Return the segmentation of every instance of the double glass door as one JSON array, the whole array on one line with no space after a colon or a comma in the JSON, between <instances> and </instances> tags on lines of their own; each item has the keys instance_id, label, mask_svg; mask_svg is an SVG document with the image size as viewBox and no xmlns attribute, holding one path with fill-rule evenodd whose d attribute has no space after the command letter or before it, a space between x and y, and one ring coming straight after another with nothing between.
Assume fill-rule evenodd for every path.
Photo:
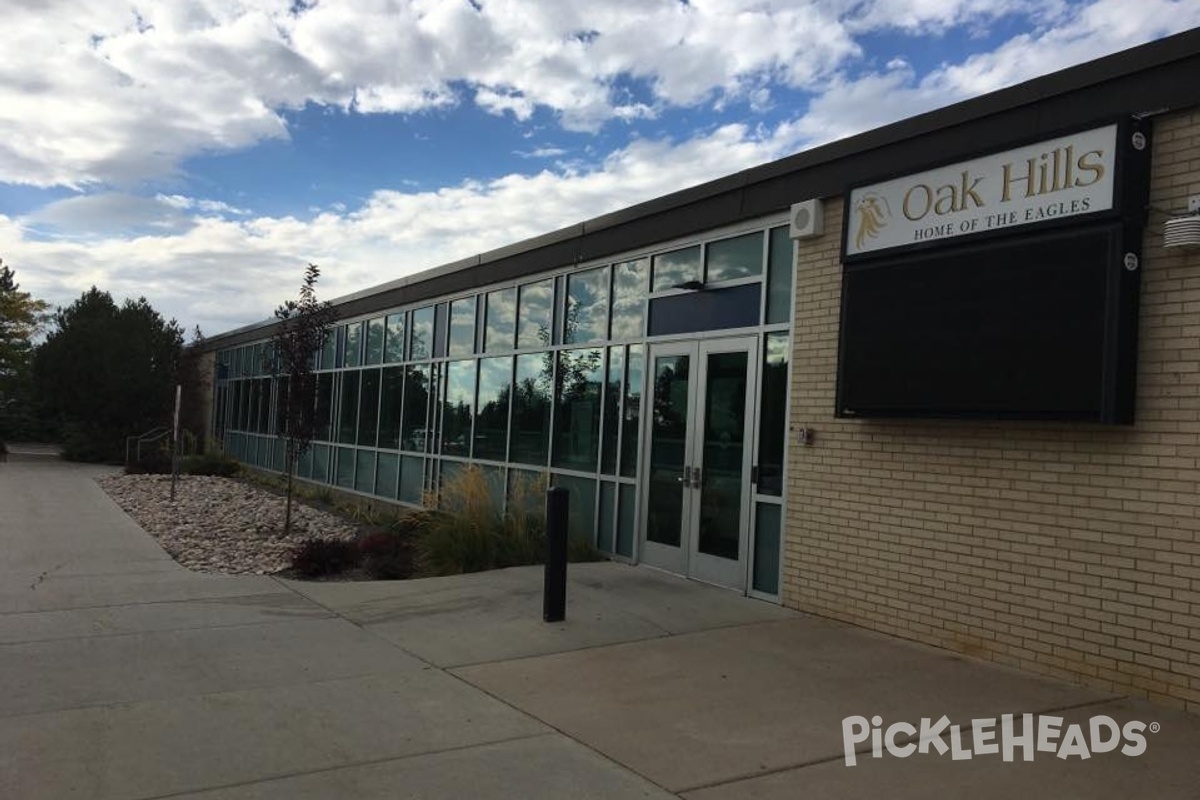
<instances>
[{"instance_id":1,"label":"double glass door","mask_svg":"<svg viewBox=\"0 0 1200 800\"><path fill-rule=\"evenodd\" d=\"M645 447L641 560L648 564L711 583L739 589L745 589L750 516L753 416L759 341L754 336L651 345L650 351L650 409Z\"/></svg>"}]
</instances>

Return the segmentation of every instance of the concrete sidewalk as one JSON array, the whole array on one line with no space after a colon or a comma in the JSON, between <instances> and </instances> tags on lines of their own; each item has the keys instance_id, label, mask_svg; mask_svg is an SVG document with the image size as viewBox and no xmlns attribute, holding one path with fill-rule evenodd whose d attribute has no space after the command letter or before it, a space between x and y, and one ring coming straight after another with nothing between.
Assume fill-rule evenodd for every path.
<instances>
[{"instance_id":1,"label":"concrete sidewalk","mask_svg":"<svg viewBox=\"0 0 1200 800\"><path fill-rule=\"evenodd\" d=\"M193 574L176 564L100 491L92 479L103 471L33 458L0 465L0 727L0 796L16 798L366 798L425 797L616 798L798 798L919 797L1192 798L1200 795L1200 725L1195 717L1085 690L801 615L641 568L606 563L572 566L567 623L541 623L540 570L535 568L412 582L312 583ZM866 741L853 768L843 762L842 719L879 714L887 724L945 715L957 723L1025 712L1050 712L1084 724L1097 714L1161 725L1138 758L1111 752L1064 760L1042 751L1031 764L986 754L959 761L931 754L873 759Z\"/></svg>"}]
</instances>

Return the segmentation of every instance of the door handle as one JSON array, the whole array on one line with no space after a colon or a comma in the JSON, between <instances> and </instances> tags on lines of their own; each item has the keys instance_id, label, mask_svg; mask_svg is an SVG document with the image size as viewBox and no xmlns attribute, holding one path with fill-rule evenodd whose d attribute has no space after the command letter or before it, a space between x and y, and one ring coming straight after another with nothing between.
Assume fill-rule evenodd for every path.
<instances>
[{"instance_id":1,"label":"door handle","mask_svg":"<svg viewBox=\"0 0 1200 800\"><path fill-rule=\"evenodd\" d=\"M701 468L698 467L693 470L692 475L692 488L697 489L701 489Z\"/></svg>"},{"instance_id":2,"label":"door handle","mask_svg":"<svg viewBox=\"0 0 1200 800\"><path fill-rule=\"evenodd\" d=\"M691 480L691 466L685 466L683 475L677 478L678 482L684 485L685 489L688 486Z\"/></svg>"}]
</instances>

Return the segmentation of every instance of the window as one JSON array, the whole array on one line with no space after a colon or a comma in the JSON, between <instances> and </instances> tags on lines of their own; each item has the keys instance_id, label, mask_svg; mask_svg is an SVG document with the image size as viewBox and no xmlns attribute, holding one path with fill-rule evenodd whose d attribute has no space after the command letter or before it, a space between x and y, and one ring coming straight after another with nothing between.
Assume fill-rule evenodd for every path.
<instances>
[{"instance_id":1,"label":"window","mask_svg":"<svg viewBox=\"0 0 1200 800\"><path fill-rule=\"evenodd\" d=\"M645 259L616 264L613 269L611 330L611 339L620 341L642 336L645 311L647 264Z\"/></svg>"},{"instance_id":2,"label":"window","mask_svg":"<svg viewBox=\"0 0 1200 800\"><path fill-rule=\"evenodd\" d=\"M448 355L452 357L470 355L474 353L475 339L476 297L471 297L454 301L450 305L450 323Z\"/></svg>"},{"instance_id":3,"label":"window","mask_svg":"<svg viewBox=\"0 0 1200 800\"><path fill-rule=\"evenodd\" d=\"M340 405L340 415L337 441L344 443L354 443L357 433L357 420L360 374L356 372L347 372L342 374Z\"/></svg>"},{"instance_id":4,"label":"window","mask_svg":"<svg viewBox=\"0 0 1200 800\"><path fill-rule=\"evenodd\" d=\"M792 302L793 244L787 227L778 227L770 230L766 323L785 323L790 321Z\"/></svg>"},{"instance_id":5,"label":"window","mask_svg":"<svg viewBox=\"0 0 1200 800\"><path fill-rule=\"evenodd\" d=\"M599 452L599 428L601 409L601 388L604 382L603 367L603 350L599 349L561 351L558 355L558 375L556 397L556 414L553 462L555 466L588 471L596 471Z\"/></svg>"},{"instance_id":6,"label":"window","mask_svg":"<svg viewBox=\"0 0 1200 800\"><path fill-rule=\"evenodd\" d=\"M356 367L362 365L363 327L363 323L359 322L345 326L345 344L344 367Z\"/></svg>"},{"instance_id":7,"label":"window","mask_svg":"<svg viewBox=\"0 0 1200 800\"><path fill-rule=\"evenodd\" d=\"M763 269L763 232L753 233L713 242L707 245L705 258L706 264L706 283L713 283L757 276L761 276Z\"/></svg>"},{"instance_id":8,"label":"window","mask_svg":"<svg viewBox=\"0 0 1200 800\"><path fill-rule=\"evenodd\" d=\"M434 319L434 310L431 306L412 311L412 326L410 336L410 350L409 357L413 360L418 360L430 358L432 354Z\"/></svg>"},{"instance_id":9,"label":"window","mask_svg":"<svg viewBox=\"0 0 1200 800\"><path fill-rule=\"evenodd\" d=\"M366 331L366 350L364 363L368 365L376 365L381 363L383 357L384 335L385 330L383 317L368 321Z\"/></svg>"},{"instance_id":10,"label":"window","mask_svg":"<svg viewBox=\"0 0 1200 800\"><path fill-rule=\"evenodd\" d=\"M605 340L608 328L609 270L605 267L567 275L567 301L562 342L568 344Z\"/></svg>"},{"instance_id":11,"label":"window","mask_svg":"<svg viewBox=\"0 0 1200 800\"><path fill-rule=\"evenodd\" d=\"M550 336L554 290L552 279L522 286L519 292L517 325L518 323L517 348L522 349L544 347L550 345Z\"/></svg>"},{"instance_id":12,"label":"window","mask_svg":"<svg viewBox=\"0 0 1200 800\"><path fill-rule=\"evenodd\" d=\"M487 293L485 300L484 353L506 352L512 350L515 336L516 306L517 289L510 288Z\"/></svg>"},{"instance_id":13,"label":"window","mask_svg":"<svg viewBox=\"0 0 1200 800\"><path fill-rule=\"evenodd\" d=\"M759 425L760 426L757 491L761 494L782 495L783 464L786 436L787 377L789 356L789 336L786 332L766 334L765 340Z\"/></svg>"},{"instance_id":14,"label":"window","mask_svg":"<svg viewBox=\"0 0 1200 800\"><path fill-rule=\"evenodd\" d=\"M405 376L403 412L403 421L401 431L401 449L419 452L426 452L428 433L427 413L430 387L430 377L431 367L427 365L405 367Z\"/></svg>"},{"instance_id":15,"label":"window","mask_svg":"<svg viewBox=\"0 0 1200 800\"><path fill-rule=\"evenodd\" d=\"M652 291L660 291L670 289L682 283L702 281L701 248L697 245L654 256L652 270Z\"/></svg>"},{"instance_id":16,"label":"window","mask_svg":"<svg viewBox=\"0 0 1200 800\"><path fill-rule=\"evenodd\" d=\"M513 362L512 357L483 358L479 362L479 372L473 454L473 458L504 461L506 457Z\"/></svg>"},{"instance_id":17,"label":"window","mask_svg":"<svg viewBox=\"0 0 1200 800\"><path fill-rule=\"evenodd\" d=\"M404 371L402 367L392 367L383 369L382 373L380 405L378 447L396 450L399 446L400 438Z\"/></svg>"},{"instance_id":18,"label":"window","mask_svg":"<svg viewBox=\"0 0 1200 800\"><path fill-rule=\"evenodd\" d=\"M628 353L622 421L620 475L627 477L635 477L637 473L638 453L638 443L642 394L642 387L644 379L644 358L642 345L633 345L628 348ZM625 555L632 554L621 552Z\"/></svg>"},{"instance_id":19,"label":"window","mask_svg":"<svg viewBox=\"0 0 1200 800\"><path fill-rule=\"evenodd\" d=\"M443 442L442 453L446 455L469 456L471 443L471 429L474 413L476 361L472 360L450 362L448 366L445 394L445 408L443 418Z\"/></svg>"},{"instance_id":20,"label":"window","mask_svg":"<svg viewBox=\"0 0 1200 800\"><path fill-rule=\"evenodd\" d=\"M624 368L624 349L621 345L608 348L609 360L604 395L604 410L601 472L614 475L616 471L620 417L621 391ZM608 550L611 552L611 543Z\"/></svg>"},{"instance_id":21,"label":"window","mask_svg":"<svg viewBox=\"0 0 1200 800\"><path fill-rule=\"evenodd\" d=\"M380 381L380 369L369 369L362 372L361 377L360 400L359 408L357 442L361 446L374 447L376 443L378 430L378 412Z\"/></svg>"},{"instance_id":22,"label":"window","mask_svg":"<svg viewBox=\"0 0 1200 800\"><path fill-rule=\"evenodd\" d=\"M398 362L404 360L404 313L391 314L386 318L385 327L384 361L390 363Z\"/></svg>"},{"instance_id":23,"label":"window","mask_svg":"<svg viewBox=\"0 0 1200 800\"><path fill-rule=\"evenodd\" d=\"M544 465L547 459L551 402L551 375L549 354L538 353L517 356L512 402L512 439L510 453L510 461L529 464Z\"/></svg>"}]
</instances>

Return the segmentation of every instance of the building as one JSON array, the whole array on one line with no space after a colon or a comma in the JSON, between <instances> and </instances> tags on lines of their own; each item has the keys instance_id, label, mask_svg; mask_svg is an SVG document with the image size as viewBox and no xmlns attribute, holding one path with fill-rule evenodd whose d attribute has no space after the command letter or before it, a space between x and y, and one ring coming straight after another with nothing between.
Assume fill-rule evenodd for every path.
<instances>
[{"instance_id":1,"label":"building","mask_svg":"<svg viewBox=\"0 0 1200 800\"><path fill-rule=\"evenodd\" d=\"M608 553L853 624L1097 686L1200 708L1200 246L1164 246L1164 226L1200 202L1200 31L1190 31L341 299L337 335L320 359L320 409L329 423L299 471L308 480L409 504L472 461L484 468L499 498L539 471L571 490L571 525ZM258 367L269 324L232 331L208 340L214 372L213 432L237 458L270 469L283 463L272 425L272 382Z\"/></svg>"}]
</instances>

